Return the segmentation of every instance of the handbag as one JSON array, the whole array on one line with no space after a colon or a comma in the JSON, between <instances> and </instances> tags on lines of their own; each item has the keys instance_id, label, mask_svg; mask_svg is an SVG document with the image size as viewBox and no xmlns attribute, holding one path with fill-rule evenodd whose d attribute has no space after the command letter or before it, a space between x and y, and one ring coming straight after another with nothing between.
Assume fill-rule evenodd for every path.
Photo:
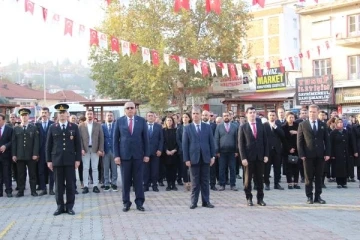
<instances>
[{"instance_id":1,"label":"handbag","mask_svg":"<svg viewBox=\"0 0 360 240\"><path fill-rule=\"evenodd\" d=\"M288 155L288 163L293 164L297 164L298 162L298 158L299 160L298 156L290 155Z\"/></svg>"}]
</instances>

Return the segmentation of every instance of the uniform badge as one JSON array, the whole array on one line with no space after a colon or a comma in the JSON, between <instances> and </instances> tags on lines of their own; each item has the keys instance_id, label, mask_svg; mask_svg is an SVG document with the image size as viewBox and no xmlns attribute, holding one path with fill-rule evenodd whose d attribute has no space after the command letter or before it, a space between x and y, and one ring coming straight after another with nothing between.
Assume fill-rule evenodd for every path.
<instances>
[{"instance_id":1,"label":"uniform badge","mask_svg":"<svg viewBox=\"0 0 360 240\"><path fill-rule=\"evenodd\" d=\"M70 140L73 140L74 139L73 132L74 131L70 131Z\"/></svg>"}]
</instances>

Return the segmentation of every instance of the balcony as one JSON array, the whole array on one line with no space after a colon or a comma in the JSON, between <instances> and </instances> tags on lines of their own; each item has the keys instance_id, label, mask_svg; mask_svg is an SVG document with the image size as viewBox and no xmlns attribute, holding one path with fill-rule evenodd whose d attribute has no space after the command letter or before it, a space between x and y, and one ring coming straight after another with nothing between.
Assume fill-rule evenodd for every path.
<instances>
[{"instance_id":1,"label":"balcony","mask_svg":"<svg viewBox=\"0 0 360 240\"><path fill-rule=\"evenodd\" d=\"M340 33L336 35L336 43L338 46L349 47L360 46L360 32L355 32L357 33Z\"/></svg>"}]
</instances>

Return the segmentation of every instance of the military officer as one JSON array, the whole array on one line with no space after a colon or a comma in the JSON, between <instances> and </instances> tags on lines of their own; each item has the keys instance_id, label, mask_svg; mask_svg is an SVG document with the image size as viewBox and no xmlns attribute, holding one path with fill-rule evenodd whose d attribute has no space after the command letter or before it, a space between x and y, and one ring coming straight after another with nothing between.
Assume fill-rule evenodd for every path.
<instances>
[{"instance_id":1,"label":"military officer","mask_svg":"<svg viewBox=\"0 0 360 240\"><path fill-rule=\"evenodd\" d=\"M54 172L55 188L55 194L57 205L57 209L54 213L54 217L63 213L68 213L70 216L75 214L73 208L75 200L75 187L74 183L75 175L75 170L79 167L81 159L81 144L78 126L67 121L68 115L67 109L70 107L66 104L58 104L54 106L58 113L58 122L51 125L48 131L46 143L46 159L49 169ZM64 203L64 186L66 189L66 203Z\"/></svg>"},{"instance_id":2,"label":"military officer","mask_svg":"<svg viewBox=\"0 0 360 240\"><path fill-rule=\"evenodd\" d=\"M20 197L24 196L25 183L26 173L26 167L27 165L30 181L31 196L39 196L36 192L36 163L38 159L39 153L39 133L37 127L36 127L28 122L29 118L30 110L25 108L23 108L18 111L21 121L21 126L15 126L13 130L12 141L12 160L17 163L18 179L18 192L16 197Z\"/></svg>"}]
</instances>

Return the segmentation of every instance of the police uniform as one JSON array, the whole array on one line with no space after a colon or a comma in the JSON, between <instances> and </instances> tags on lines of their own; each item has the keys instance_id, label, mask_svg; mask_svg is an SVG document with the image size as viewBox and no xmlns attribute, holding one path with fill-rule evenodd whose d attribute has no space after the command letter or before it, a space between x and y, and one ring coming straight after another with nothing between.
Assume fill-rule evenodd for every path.
<instances>
[{"instance_id":1,"label":"police uniform","mask_svg":"<svg viewBox=\"0 0 360 240\"><path fill-rule=\"evenodd\" d=\"M75 188L74 184L75 174L75 161L81 161L81 144L79 132L77 125L66 121L65 123L59 122L51 125L47 133L46 146L46 162L52 162L55 182L55 195L58 208L54 214L54 215L58 215L64 212L74 215L73 209L75 198ZM70 107L66 104L56 104L55 109L59 111L65 111ZM65 204L63 196L65 188L64 187L66 187L66 202Z\"/></svg>"},{"instance_id":2,"label":"police uniform","mask_svg":"<svg viewBox=\"0 0 360 240\"><path fill-rule=\"evenodd\" d=\"M39 196L36 192L36 166L37 160L32 160L33 156L38 157L39 153L39 133L37 127L29 123L25 126L26 125L15 126L13 130L12 141L12 156L16 157L17 161L18 183L18 192L16 197L20 197L24 196L25 183L26 175L26 165L29 173L30 182L31 196ZM17 111L21 115L27 115L32 112L28 109L24 108Z\"/></svg>"}]
</instances>

